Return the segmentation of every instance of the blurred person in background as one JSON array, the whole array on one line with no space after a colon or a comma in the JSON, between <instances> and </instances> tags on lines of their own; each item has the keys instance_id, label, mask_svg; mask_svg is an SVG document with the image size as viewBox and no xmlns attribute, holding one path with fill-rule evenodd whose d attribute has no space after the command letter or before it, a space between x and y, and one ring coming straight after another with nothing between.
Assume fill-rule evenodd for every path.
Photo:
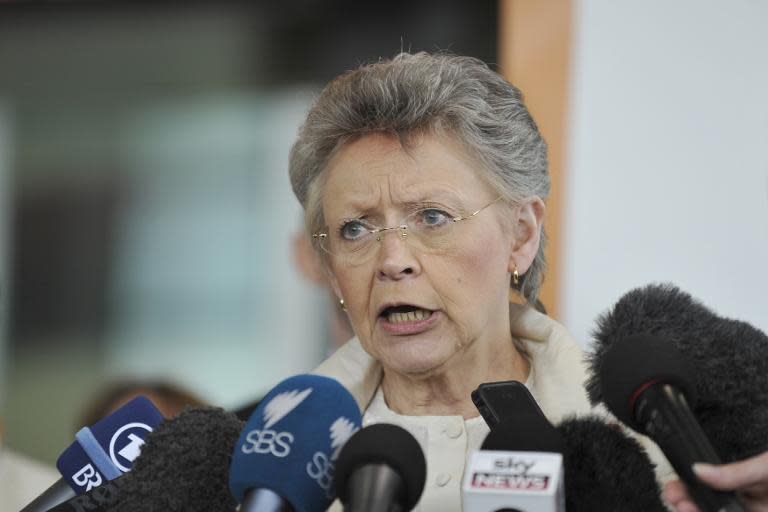
<instances>
[{"instance_id":1,"label":"blurred person in background","mask_svg":"<svg viewBox=\"0 0 768 512\"><path fill-rule=\"evenodd\" d=\"M138 396L144 396L150 399L164 417L171 418L177 415L187 407L198 407L208 405L205 401L190 391L177 384L162 380L141 380L128 379L112 383L104 388L93 398L86 405L78 421L77 430L83 426L91 426Z\"/></svg>"},{"instance_id":2,"label":"blurred person in background","mask_svg":"<svg viewBox=\"0 0 768 512\"><path fill-rule=\"evenodd\" d=\"M0 512L17 512L39 495L41 491L51 486L61 476L55 469L25 456L7 447L3 442L3 429L2 420L0 417Z\"/></svg>"},{"instance_id":3,"label":"blurred person in background","mask_svg":"<svg viewBox=\"0 0 768 512\"><path fill-rule=\"evenodd\" d=\"M339 307L328 281L327 275L323 268L322 260L313 248L311 243L302 231L296 234L293 241L293 250L294 262L299 272L305 280L315 285L326 289L330 299L330 307L327 307L328 331L328 356L355 335L343 309Z\"/></svg>"},{"instance_id":4,"label":"blurred person in background","mask_svg":"<svg viewBox=\"0 0 768 512\"><path fill-rule=\"evenodd\" d=\"M324 304L327 326L326 339L317 338L317 343L324 342L326 355L330 355L339 348L354 335L348 318L343 310L336 306L337 302L333 299L334 295L328 281L327 275L324 270L322 261L309 240L302 231L293 236L292 246L293 261L298 273L308 282L325 290L330 299L329 304ZM259 398L235 409L234 414L243 421L248 421L251 415L261 402L261 396Z\"/></svg>"}]
</instances>

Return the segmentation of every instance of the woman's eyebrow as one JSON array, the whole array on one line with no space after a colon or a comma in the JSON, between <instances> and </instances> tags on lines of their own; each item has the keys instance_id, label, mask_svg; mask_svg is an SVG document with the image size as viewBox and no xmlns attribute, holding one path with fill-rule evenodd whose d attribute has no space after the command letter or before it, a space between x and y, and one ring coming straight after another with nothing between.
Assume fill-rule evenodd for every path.
<instances>
[{"instance_id":1,"label":"woman's eyebrow","mask_svg":"<svg viewBox=\"0 0 768 512\"><path fill-rule=\"evenodd\" d=\"M406 209L425 204L440 203L457 208L463 206L463 202L459 195L453 191L437 188L437 189L410 191L411 190L402 191L399 198L394 202L394 206ZM380 206L375 198L365 197L367 198L353 197L340 209L343 213L342 217L351 219L378 213Z\"/></svg>"}]
</instances>

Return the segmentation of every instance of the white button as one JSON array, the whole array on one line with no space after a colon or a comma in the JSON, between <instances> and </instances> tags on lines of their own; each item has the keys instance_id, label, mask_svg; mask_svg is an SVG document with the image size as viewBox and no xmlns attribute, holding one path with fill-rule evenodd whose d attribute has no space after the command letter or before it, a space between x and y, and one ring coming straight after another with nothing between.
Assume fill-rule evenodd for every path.
<instances>
[{"instance_id":1,"label":"white button","mask_svg":"<svg viewBox=\"0 0 768 512\"><path fill-rule=\"evenodd\" d=\"M447 473L441 473L437 475L436 479L436 483L439 487L443 487L450 481L451 477L451 475Z\"/></svg>"},{"instance_id":2,"label":"white button","mask_svg":"<svg viewBox=\"0 0 768 512\"><path fill-rule=\"evenodd\" d=\"M452 439L456 439L461 436L463 432L463 428L458 424L452 424L447 427L445 432L448 437Z\"/></svg>"}]
</instances>

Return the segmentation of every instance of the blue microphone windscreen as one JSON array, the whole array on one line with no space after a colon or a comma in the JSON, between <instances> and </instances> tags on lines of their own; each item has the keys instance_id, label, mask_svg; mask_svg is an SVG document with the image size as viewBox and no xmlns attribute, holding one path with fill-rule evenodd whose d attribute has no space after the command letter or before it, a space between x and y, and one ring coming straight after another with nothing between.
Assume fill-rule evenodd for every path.
<instances>
[{"instance_id":1,"label":"blue microphone windscreen","mask_svg":"<svg viewBox=\"0 0 768 512\"><path fill-rule=\"evenodd\" d=\"M361 413L352 395L337 380L315 375L300 375L284 380L268 393L249 419L235 447L230 470L230 490L237 501L242 502L248 489L264 488L273 491L288 501L296 512L326 511L336 496L333 480L336 461L343 445L361 427Z\"/></svg>"},{"instance_id":2,"label":"blue microphone windscreen","mask_svg":"<svg viewBox=\"0 0 768 512\"><path fill-rule=\"evenodd\" d=\"M78 439L64 451L57 461L57 468L63 477L77 494L82 494L130 470L134 461L138 456L145 439L152 430L164 420L163 416L148 398L139 396L89 428L78 433Z\"/></svg>"}]
</instances>

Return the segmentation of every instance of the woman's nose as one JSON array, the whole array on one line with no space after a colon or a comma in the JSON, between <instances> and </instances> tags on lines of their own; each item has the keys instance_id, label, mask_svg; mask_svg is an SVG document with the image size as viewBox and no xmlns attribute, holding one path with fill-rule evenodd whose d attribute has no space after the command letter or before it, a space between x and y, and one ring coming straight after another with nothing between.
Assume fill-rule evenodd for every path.
<instances>
[{"instance_id":1,"label":"woman's nose","mask_svg":"<svg viewBox=\"0 0 768 512\"><path fill-rule=\"evenodd\" d=\"M380 279L392 279L396 280L420 273L420 265L408 240L410 234L406 230L398 229L381 233L377 243L379 247L377 247L378 253L377 257L378 273Z\"/></svg>"}]
</instances>

